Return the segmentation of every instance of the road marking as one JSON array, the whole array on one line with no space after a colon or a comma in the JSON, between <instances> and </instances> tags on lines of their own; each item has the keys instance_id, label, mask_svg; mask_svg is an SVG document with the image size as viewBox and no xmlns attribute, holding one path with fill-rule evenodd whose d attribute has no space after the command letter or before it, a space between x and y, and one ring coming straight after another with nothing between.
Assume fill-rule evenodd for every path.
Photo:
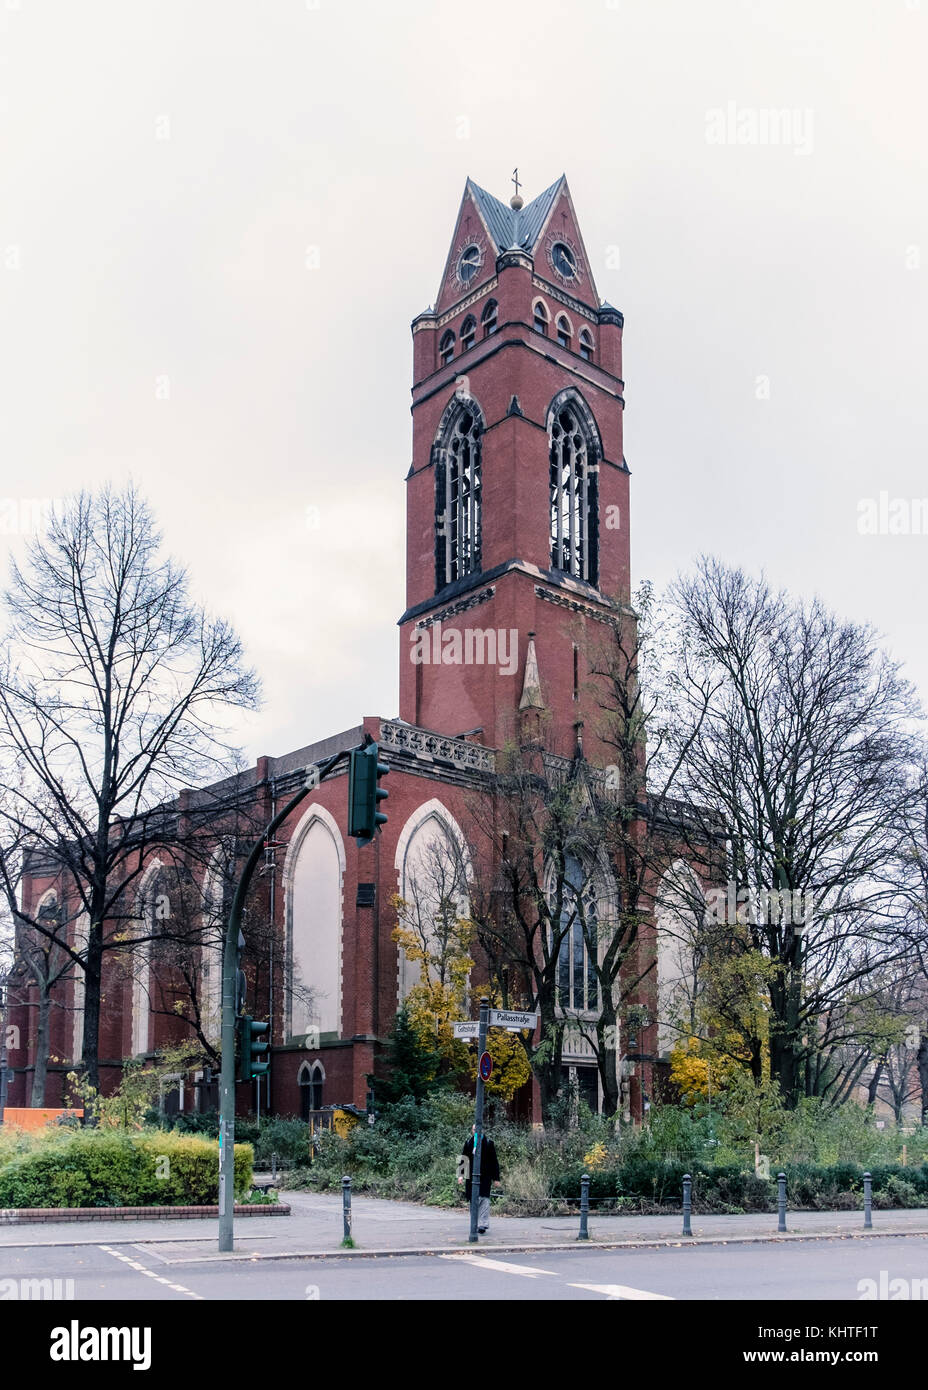
<instances>
[{"instance_id":1,"label":"road marking","mask_svg":"<svg viewBox=\"0 0 928 1390\"><path fill-rule=\"evenodd\" d=\"M441 1254L440 1258L469 1263L479 1267L520 1275L532 1278L542 1275L557 1277L555 1272L529 1266L519 1265L490 1258L476 1254L452 1252Z\"/></svg>"},{"instance_id":2,"label":"road marking","mask_svg":"<svg viewBox=\"0 0 928 1390\"><path fill-rule=\"evenodd\" d=\"M158 1275L144 1265L119 1251L105 1245L98 1245L100 1250L113 1256L137 1271L169 1288L199 1301L205 1301L202 1296L180 1284Z\"/></svg>"},{"instance_id":3,"label":"road marking","mask_svg":"<svg viewBox=\"0 0 928 1390\"><path fill-rule=\"evenodd\" d=\"M675 1301L670 1296L616 1284L604 1285L584 1283L572 1283L568 1286L600 1293L611 1299L632 1300L660 1300Z\"/></svg>"},{"instance_id":4,"label":"road marking","mask_svg":"<svg viewBox=\"0 0 928 1390\"><path fill-rule=\"evenodd\" d=\"M140 1254L144 1254L157 1259L163 1264L171 1264L170 1260L156 1249L143 1246L139 1244L134 1244L132 1248L136 1249Z\"/></svg>"}]
</instances>

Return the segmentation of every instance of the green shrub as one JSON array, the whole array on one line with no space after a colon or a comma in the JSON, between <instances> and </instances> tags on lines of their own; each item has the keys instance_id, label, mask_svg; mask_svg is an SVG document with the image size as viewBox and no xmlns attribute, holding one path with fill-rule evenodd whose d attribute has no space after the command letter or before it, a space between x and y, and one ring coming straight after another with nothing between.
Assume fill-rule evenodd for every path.
<instances>
[{"instance_id":1,"label":"green shrub","mask_svg":"<svg viewBox=\"0 0 928 1390\"><path fill-rule=\"evenodd\" d=\"M50 1136L36 1136L27 1149L0 1166L0 1208L203 1205L214 1205L218 1200L218 1145L197 1136L163 1132L132 1134L103 1130L49 1132ZM239 1198L251 1188L254 1157L250 1145L235 1145L235 1192Z\"/></svg>"}]
</instances>

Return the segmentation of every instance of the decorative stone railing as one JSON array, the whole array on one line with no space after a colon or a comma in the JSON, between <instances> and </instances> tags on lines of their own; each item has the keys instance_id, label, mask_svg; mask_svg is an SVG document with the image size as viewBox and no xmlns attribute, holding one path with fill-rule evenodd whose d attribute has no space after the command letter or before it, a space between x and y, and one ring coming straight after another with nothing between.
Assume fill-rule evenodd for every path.
<instances>
[{"instance_id":1,"label":"decorative stone railing","mask_svg":"<svg viewBox=\"0 0 928 1390\"><path fill-rule=\"evenodd\" d=\"M380 721L380 740L385 748L413 754L417 757L428 760L443 760L463 769L491 773L495 770L495 755L494 750L464 739L446 736L424 729L395 721Z\"/></svg>"}]
</instances>

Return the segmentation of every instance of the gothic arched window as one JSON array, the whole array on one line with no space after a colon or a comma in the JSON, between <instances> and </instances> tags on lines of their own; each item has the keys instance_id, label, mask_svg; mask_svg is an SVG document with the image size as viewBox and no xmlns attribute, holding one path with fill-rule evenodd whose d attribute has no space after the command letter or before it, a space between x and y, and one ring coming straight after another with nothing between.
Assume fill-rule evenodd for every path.
<instances>
[{"instance_id":1,"label":"gothic arched window","mask_svg":"<svg viewBox=\"0 0 928 1390\"><path fill-rule=\"evenodd\" d=\"M483 337L487 338L497 331L497 327L498 305L496 299L490 299L484 309L481 316L481 322L483 326Z\"/></svg>"},{"instance_id":2,"label":"gothic arched window","mask_svg":"<svg viewBox=\"0 0 928 1390\"><path fill-rule=\"evenodd\" d=\"M597 480L598 450L589 413L578 398L566 393L556 400L549 415L548 428L550 444L550 531L552 568L593 584L598 582L598 503Z\"/></svg>"},{"instance_id":3,"label":"gothic arched window","mask_svg":"<svg viewBox=\"0 0 928 1390\"><path fill-rule=\"evenodd\" d=\"M462 401L449 420L439 442L436 466L436 590L471 573L478 573L481 567L481 436L482 424L479 412L472 401Z\"/></svg>"},{"instance_id":4,"label":"gothic arched window","mask_svg":"<svg viewBox=\"0 0 928 1390\"><path fill-rule=\"evenodd\" d=\"M309 1120L311 1112L322 1110L323 1100L323 1088L325 1076L321 1063L317 1062L310 1067L304 1064L300 1071L299 1078L301 1106L301 1116L302 1120Z\"/></svg>"},{"instance_id":5,"label":"gothic arched window","mask_svg":"<svg viewBox=\"0 0 928 1390\"><path fill-rule=\"evenodd\" d=\"M452 330L448 330L441 338L439 347L440 357L442 365L447 365L453 359L454 353L454 346L455 336Z\"/></svg>"},{"instance_id":6,"label":"gothic arched window","mask_svg":"<svg viewBox=\"0 0 928 1390\"><path fill-rule=\"evenodd\" d=\"M557 333L557 342L561 347L570 348L572 344L572 329L569 321L565 315L560 315L557 319L556 323Z\"/></svg>"},{"instance_id":7,"label":"gothic arched window","mask_svg":"<svg viewBox=\"0 0 928 1390\"><path fill-rule=\"evenodd\" d=\"M579 349L581 357L585 360L592 361L593 357L593 342L592 337L588 330L584 329L579 336Z\"/></svg>"},{"instance_id":8,"label":"gothic arched window","mask_svg":"<svg viewBox=\"0 0 928 1390\"><path fill-rule=\"evenodd\" d=\"M553 931L559 939L557 969L557 1006L566 1013L595 1012L599 1005L599 984L596 962L598 950L598 893L596 879L573 855L567 855L561 876L549 869L548 900L556 907L554 900L559 893L561 899L560 922L551 924Z\"/></svg>"},{"instance_id":9,"label":"gothic arched window","mask_svg":"<svg viewBox=\"0 0 928 1390\"><path fill-rule=\"evenodd\" d=\"M547 308L542 300L537 300L533 307L533 324L534 330L544 336L548 334L549 314Z\"/></svg>"},{"instance_id":10,"label":"gothic arched window","mask_svg":"<svg viewBox=\"0 0 928 1390\"><path fill-rule=\"evenodd\" d=\"M476 319L470 314L465 320L461 328L461 351L466 351L473 346L476 336Z\"/></svg>"}]
</instances>

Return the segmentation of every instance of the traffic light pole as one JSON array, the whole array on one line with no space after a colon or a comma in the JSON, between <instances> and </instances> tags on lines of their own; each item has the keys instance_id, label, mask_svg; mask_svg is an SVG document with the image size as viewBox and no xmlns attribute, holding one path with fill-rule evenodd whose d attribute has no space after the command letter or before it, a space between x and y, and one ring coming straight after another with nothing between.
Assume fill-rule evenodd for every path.
<instances>
[{"instance_id":1,"label":"traffic light pole","mask_svg":"<svg viewBox=\"0 0 928 1390\"><path fill-rule=\"evenodd\" d=\"M234 1248L233 1214L234 1210L235 1035L235 1002L239 935L244 904L249 885L264 852L266 841L292 812L352 750L345 750L308 770L305 785L272 820L253 847L237 884L231 907L224 940L222 980L222 1027L220 1105L219 1252L231 1252Z\"/></svg>"}]
</instances>

